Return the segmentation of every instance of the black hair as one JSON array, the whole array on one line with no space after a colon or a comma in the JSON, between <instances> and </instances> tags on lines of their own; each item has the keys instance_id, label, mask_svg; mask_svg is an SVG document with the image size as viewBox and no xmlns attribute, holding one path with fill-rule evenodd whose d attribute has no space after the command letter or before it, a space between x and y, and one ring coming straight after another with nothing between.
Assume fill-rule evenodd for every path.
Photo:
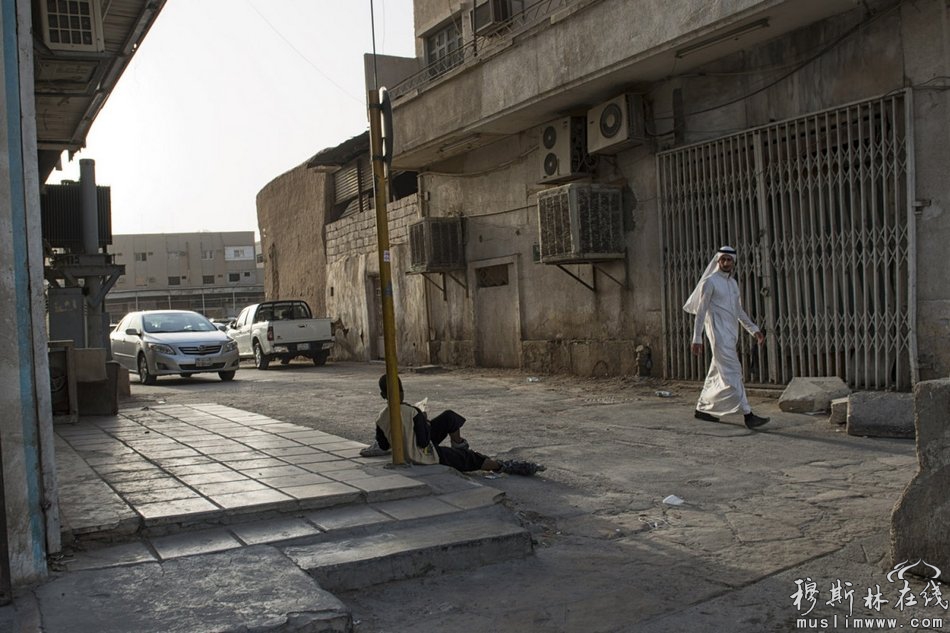
<instances>
[{"instance_id":1,"label":"black hair","mask_svg":"<svg viewBox=\"0 0 950 633\"><path fill-rule=\"evenodd\" d=\"M388 399L387 376L385 373L380 378L378 382L381 397L384 399ZM400 394L401 399L403 395L403 387L401 381L401 379L397 377L397 383L399 388Z\"/></svg>"}]
</instances>

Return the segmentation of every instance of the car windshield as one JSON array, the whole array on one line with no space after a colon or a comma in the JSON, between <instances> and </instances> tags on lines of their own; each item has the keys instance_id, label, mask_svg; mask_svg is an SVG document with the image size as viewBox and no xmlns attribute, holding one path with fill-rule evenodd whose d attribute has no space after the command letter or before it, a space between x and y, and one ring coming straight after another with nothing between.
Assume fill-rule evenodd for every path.
<instances>
[{"instance_id":1,"label":"car windshield","mask_svg":"<svg viewBox=\"0 0 950 633\"><path fill-rule=\"evenodd\" d=\"M143 328L146 333L194 332L207 332L218 330L207 318L195 313L157 313L143 315Z\"/></svg>"}]
</instances>

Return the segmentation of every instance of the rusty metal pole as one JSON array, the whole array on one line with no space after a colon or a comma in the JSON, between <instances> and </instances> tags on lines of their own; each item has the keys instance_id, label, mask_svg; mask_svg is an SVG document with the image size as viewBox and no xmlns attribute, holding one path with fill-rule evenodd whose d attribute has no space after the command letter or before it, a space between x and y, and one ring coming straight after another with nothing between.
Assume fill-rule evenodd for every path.
<instances>
[{"instance_id":1,"label":"rusty metal pole","mask_svg":"<svg viewBox=\"0 0 950 633\"><path fill-rule=\"evenodd\" d=\"M384 167L382 133L382 111L378 92L371 89L368 93L371 151L373 168L379 268L383 318L384 348L387 383L388 407L390 418L390 439L392 450L392 464L397 465L405 464L405 448L403 438L401 411L401 394L398 385L398 370L395 340L395 331L390 247L388 230L387 199L387 183Z\"/></svg>"}]
</instances>

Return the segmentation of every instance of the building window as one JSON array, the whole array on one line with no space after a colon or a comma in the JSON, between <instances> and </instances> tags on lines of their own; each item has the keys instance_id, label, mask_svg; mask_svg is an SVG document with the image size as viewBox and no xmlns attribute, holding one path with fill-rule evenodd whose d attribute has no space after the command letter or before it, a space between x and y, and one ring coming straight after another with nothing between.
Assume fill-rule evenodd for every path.
<instances>
[{"instance_id":1,"label":"building window","mask_svg":"<svg viewBox=\"0 0 950 633\"><path fill-rule=\"evenodd\" d=\"M212 250L202 250L201 259L204 260L213 260L214 258L214 251Z\"/></svg>"},{"instance_id":2,"label":"building window","mask_svg":"<svg viewBox=\"0 0 950 633\"><path fill-rule=\"evenodd\" d=\"M509 284L509 264L501 264L503 265L490 266L476 269L476 277L477 287L482 288L505 286Z\"/></svg>"},{"instance_id":3,"label":"building window","mask_svg":"<svg viewBox=\"0 0 950 633\"><path fill-rule=\"evenodd\" d=\"M170 286L174 286L181 285L181 277L177 276L169 276L168 279L168 285Z\"/></svg>"},{"instance_id":4,"label":"building window","mask_svg":"<svg viewBox=\"0 0 950 633\"><path fill-rule=\"evenodd\" d=\"M251 273L249 272L244 272L244 277L250 277L251 275Z\"/></svg>"},{"instance_id":5,"label":"building window","mask_svg":"<svg viewBox=\"0 0 950 633\"><path fill-rule=\"evenodd\" d=\"M202 283L205 285L210 285L215 283L215 279L214 275L203 275L202 279Z\"/></svg>"},{"instance_id":6,"label":"building window","mask_svg":"<svg viewBox=\"0 0 950 633\"><path fill-rule=\"evenodd\" d=\"M146 252L135 252L134 255L134 261L139 262L146 262L147 260L147 256Z\"/></svg>"},{"instance_id":7,"label":"building window","mask_svg":"<svg viewBox=\"0 0 950 633\"><path fill-rule=\"evenodd\" d=\"M240 273L230 273L229 272L228 277L229 282L239 282L240 280Z\"/></svg>"},{"instance_id":8,"label":"building window","mask_svg":"<svg viewBox=\"0 0 950 633\"><path fill-rule=\"evenodd\" d=\"M430 76L436 77L461 64L463 60L461 20L456 18L443 27L426 37L426 60Z\"/></svg>"},{"instance_id":9,"label":"building window","mask_svg":"<svg viewBox=\"0 0 950 633\"><path fill-rule=\"evenodd\" d=\"M255 257L254 248L253 246L229 246L225 248L225 261L253 261Z\"/></svg>"}]
</instances>

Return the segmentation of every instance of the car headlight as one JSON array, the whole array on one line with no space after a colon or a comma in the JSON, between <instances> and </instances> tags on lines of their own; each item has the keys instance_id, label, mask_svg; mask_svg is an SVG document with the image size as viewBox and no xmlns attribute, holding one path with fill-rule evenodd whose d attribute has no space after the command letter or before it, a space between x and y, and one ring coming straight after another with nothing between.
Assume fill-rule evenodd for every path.
<instances>
[{"instance_id":1,"label":"car headlight","mask_svg":"<svg viewBox=\"0 0 950 633\"><path fill-rule=\"evenodd\" d=\"M237 349L237 345L236 341L232 340L230 340L225 343L223 348L225 352L229 352L233 351Z\"/></svg>"},{"instance_id":2,"label":"car headlight","mask_svg":"<svg viewBox=\"0 0 950 633\"><path fill-rule=\"evenodd\" d=\"M155 343L147 343L146 345L148 349L163 354L174 355L175 353L174 349L170 346L165 344Z\"/></svg>"}]
</instances>

